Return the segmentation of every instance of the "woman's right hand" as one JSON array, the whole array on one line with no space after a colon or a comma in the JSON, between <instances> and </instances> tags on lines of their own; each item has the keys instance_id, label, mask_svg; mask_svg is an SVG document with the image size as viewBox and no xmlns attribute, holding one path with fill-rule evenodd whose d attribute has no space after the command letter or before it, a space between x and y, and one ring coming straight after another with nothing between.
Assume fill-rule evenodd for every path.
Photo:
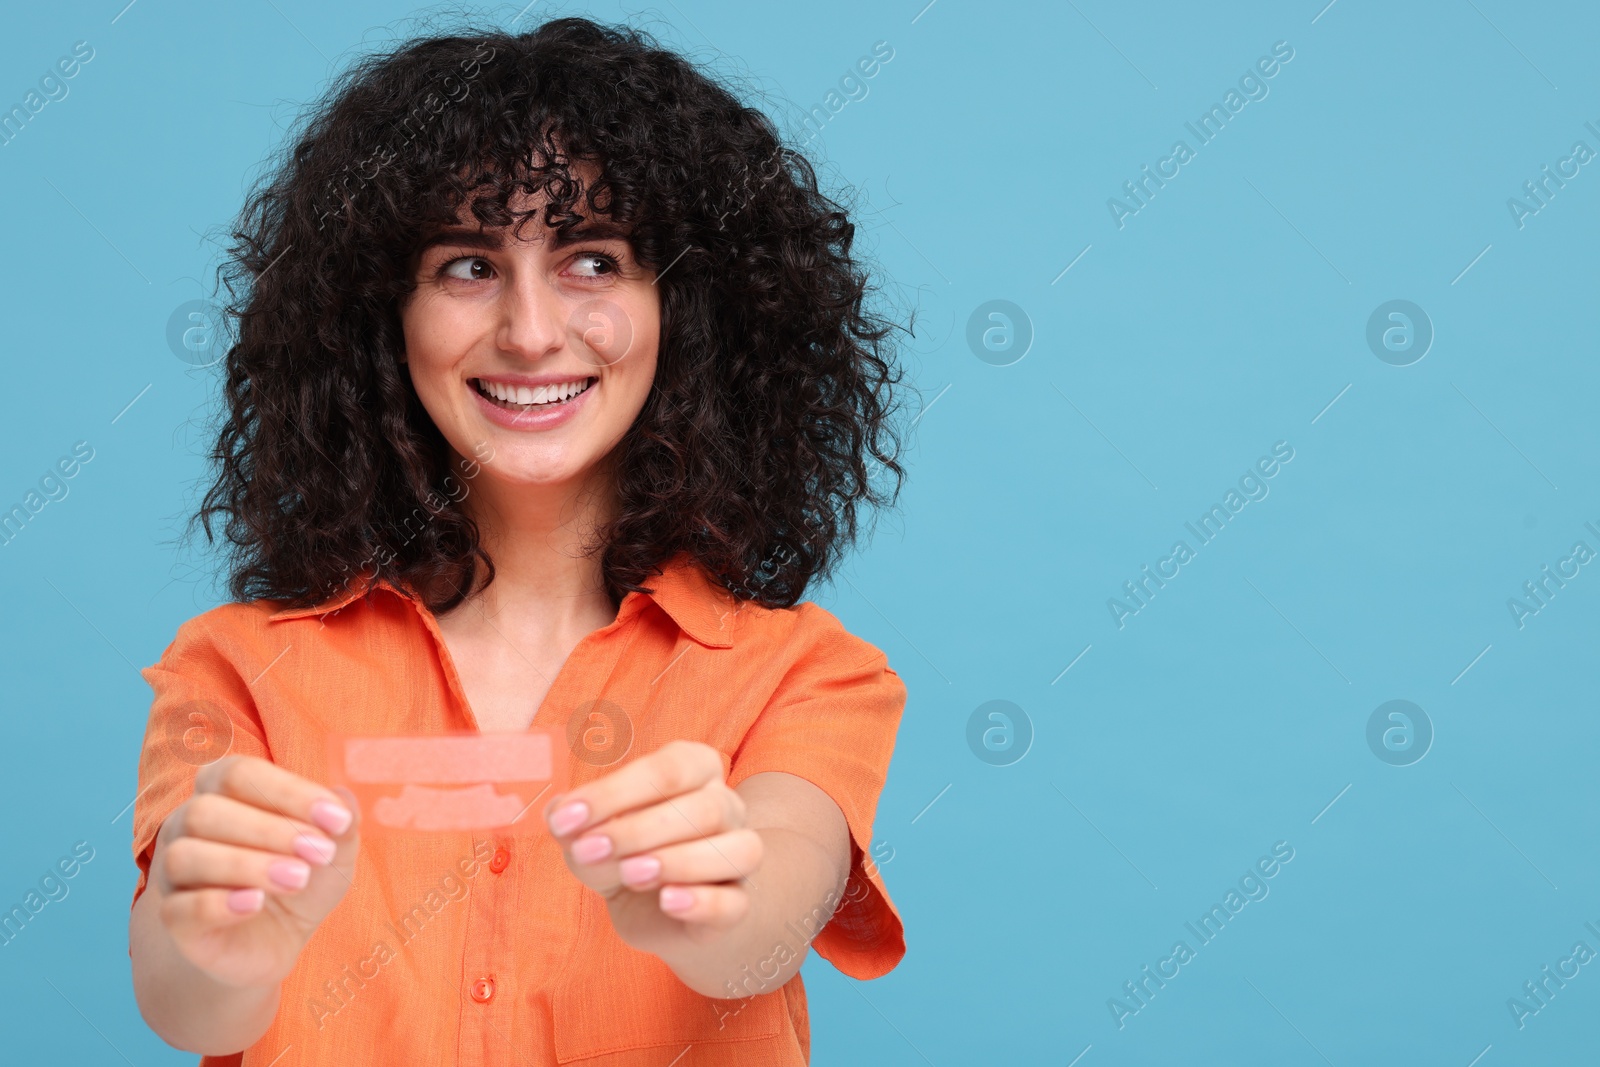
<instances>
[{"instance_id":1,"label":"woman's right hand","mask_svg":"<svg viewBox=\"0 0 1600 1067\"><path fill-rule=\"evenodd\" d=\"M352 884L359 843L359 809L349 791L336 792L256 757L227 756L198 770L193 795L168 816L158 834L150 867L150 884L160 895L160 920L182 956L217 983L238 987L275 986L290 974L302 948L321 921L334 909Z\"/></svg>"}]
</instances>

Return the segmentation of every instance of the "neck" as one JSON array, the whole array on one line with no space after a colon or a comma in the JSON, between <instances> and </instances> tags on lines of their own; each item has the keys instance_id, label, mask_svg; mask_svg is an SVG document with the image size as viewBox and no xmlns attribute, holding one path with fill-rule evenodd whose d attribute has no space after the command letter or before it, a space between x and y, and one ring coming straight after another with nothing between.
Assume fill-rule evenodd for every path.
<instances>
[{"instance_id":1,"label":"neck","mask_svg":"<svg viewBox=\"0 0 1600 1067\"><path fill-rule=\"evenodd\" d=\"M558 630L574 622L614 617L616 606L606 592L598 553L591 551L598 528L614 517L616 506L614 483L607 471L597 469L582 481L545 485L522 485L499 482L485 469L473 483L463 505L478 525L483 547L495 562L495 581L477 589L467 598L491 618L507 613L513 618L539 617Z\"/></svg>"}]
</instances>

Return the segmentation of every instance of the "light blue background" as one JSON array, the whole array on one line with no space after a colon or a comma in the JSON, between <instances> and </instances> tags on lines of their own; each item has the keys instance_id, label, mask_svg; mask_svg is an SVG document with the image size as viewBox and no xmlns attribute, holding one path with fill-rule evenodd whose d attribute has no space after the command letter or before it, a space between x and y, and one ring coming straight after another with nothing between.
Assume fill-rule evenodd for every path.
<instances>
[{"instance_id":1,"label":"light blue background","mask_svg":"<svg viewBox=\"0 0 1600 1067\"><path fill-rule=\"evenodd\" d=\"M1595 655L1600 566L1589 565L1519 630L1505 602L1600 522L1594 327L1600 166L1589 165L1519 230L1505 202L1600 122L1596 11L1579 3L1114 3L830 2L777 5L671 0L657 7L538 3L520 25L565 12L631 20L749 85L790 130L879 39L895 54L815 144L831 187L850 196L891 298L926 315L905 358L921 397L904 504L819 601L888 653L911 693L875 835L894 852L883 870L907 922L909 955L886 979L860 985L810 960L816 1063L1190 1063L1514 1065L1591 1057L1600 1028L1600 964L1590 964L1519 1031L1505 1003L1600 923ZM247 181L334 68L405 31L406 3L245 0L228 4L111 0L8 8L0 41L0 103L13 103L78 39L97 55L0 155L6 379L0 403L0 507L9 508L80 438L97 455L0 555L6 832L0 902L8 907L79 839L97 856L0 956L8 1061L184 1063L140 1022L126 956L130 803L150 692L134 670L156 660L180 622L218 602L203 561L173 542L197 496L217 375L176 360L163 338L169 313L202 290ZM1281 439L1296 451L1269 488L1119 631L1105 604ZM1295 859L1121 1030L1106 1005L1280 839ZM1121 230L1105 202L1156 160L1278 40L1295 58ZM1431 751L1411 767L1381 763L1364 740L1370 712L1397 697L1424 707L1437 732ZM1422 305L1437 333L1424 360L1395 368L1366 347L1368 314L1396 297ZM1001 368L978 359L964 341L972 310L994 298L1021 305L1036 335L1027 357ZM1036 734L1020 763L990 767L967 748L967 717L994 698L1022 706Z\"/></svg>"}]
</instances>

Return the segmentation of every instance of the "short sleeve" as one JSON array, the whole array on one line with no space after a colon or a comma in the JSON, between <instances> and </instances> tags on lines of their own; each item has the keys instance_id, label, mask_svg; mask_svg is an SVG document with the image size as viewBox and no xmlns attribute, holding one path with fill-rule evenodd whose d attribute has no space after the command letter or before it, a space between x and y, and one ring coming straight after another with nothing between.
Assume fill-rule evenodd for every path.
<instances>
[{"instance_id":1,"label":"short sleeve","mask_svg":"<svg viewBox=\"0 0 1600 1067\"><path fill-rule=\"evenodd\" d=\"M230 660L214 619L221 608L184 623L157 663L140 671L154 693L141 752L134 809L132 851L139 873L132 900L134 904L147 886L155 839L166 817L193 793L195 777L201 767L229 754L270 758L262 725L245 680Z\"/></svg>"},{"instance_id":2,"label":"short sleeve","mask_svg":"<svg viewBox=\"0 0 1600 1067\"><path fill-rule=\"evenodd\" d=\"M872 824L907 697L906 687L880 650L848 633L828 615L829 629L802 657L783 680L770 703L756 719L732 758L729 781L732 786L760 772L781 771L806 779L827 793L843 812L851 835L851 869L840 904L811 945L845 975L859 979L877 978L895 967L905 954L903 925L875 863L870 862Z\"/></svg>"}]
</instances>

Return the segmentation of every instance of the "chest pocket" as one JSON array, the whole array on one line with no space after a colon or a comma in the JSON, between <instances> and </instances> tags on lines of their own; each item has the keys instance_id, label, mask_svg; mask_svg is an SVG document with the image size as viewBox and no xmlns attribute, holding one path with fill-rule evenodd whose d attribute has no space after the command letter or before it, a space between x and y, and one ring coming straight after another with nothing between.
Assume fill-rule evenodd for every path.
<instances>
[{"instance_id":1,"label":"chest pocket","mask_svg":"<svg viewBox=\"0 0 1600 1067\"><path fill-rule=\"evenodd\" d=\"M557 1061L562 1064L647 1047L670 1046L665 1063L687 1047L728 1042L769 1041L774 1049L792 1046L795 1039L786 1032L791 1028L782 988L740 999L708 998L688 989L659 957L628 947L614 932L603 904L593 892L584 892L580 909L580 936L568 972L553 991L553 1032Z\"/></svg>"}]
</instances>

